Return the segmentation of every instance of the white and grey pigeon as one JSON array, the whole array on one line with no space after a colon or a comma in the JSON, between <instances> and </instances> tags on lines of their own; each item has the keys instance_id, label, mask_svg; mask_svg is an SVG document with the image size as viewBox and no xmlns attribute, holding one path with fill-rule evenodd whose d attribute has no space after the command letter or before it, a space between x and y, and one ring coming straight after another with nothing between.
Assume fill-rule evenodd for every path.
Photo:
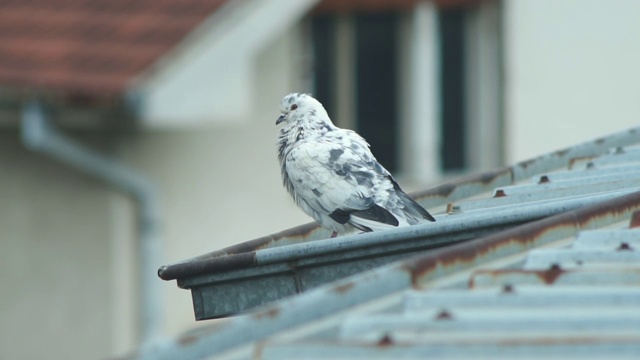
<instances>
[{"instance_id":1,"label":"white and grey pigeon","mask_svg":"<svg viewBox=\"0 0 640 360\"><path fill-rule=\"evenodd\" d=\"M333 124L321 103L309 95L293 93L284 97L281 102L281 116L276 120L276 125L284 123L279 136L278 157L280 162L283 184L300 208L324 227L333 231L332 237L355 228L365 232L411 225L435 220L426 210L408 196L399 186L392 176L373 156L366 141L354 131L339 128Z\"/></svg>"}]
</instances>

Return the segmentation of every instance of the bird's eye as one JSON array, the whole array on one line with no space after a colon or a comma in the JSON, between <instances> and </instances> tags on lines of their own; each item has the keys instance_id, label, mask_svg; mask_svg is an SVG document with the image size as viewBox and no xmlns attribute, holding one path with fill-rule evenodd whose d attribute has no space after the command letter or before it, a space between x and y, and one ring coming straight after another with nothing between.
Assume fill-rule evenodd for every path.
<instances>
[{"instance_id":1,"label":"bird's eye","mask_svg":"<svg viewBox=\"0 0 640 360\"><path fill-rule=\"evenodd\" d=\"M291 104L291 110L294 110L298 108L297 104L293 104L292 106Z\"/></svg>"}]
</instances>

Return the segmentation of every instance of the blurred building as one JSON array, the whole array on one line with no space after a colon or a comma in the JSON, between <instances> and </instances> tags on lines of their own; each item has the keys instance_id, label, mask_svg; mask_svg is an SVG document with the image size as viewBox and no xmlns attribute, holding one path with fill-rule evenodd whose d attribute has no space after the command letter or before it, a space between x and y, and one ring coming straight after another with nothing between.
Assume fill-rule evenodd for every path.
<instances>
[{"instance_id":1,"label":"blurred building","mask_svg":"<svg viewBox=\"0 0 640 360\"><path fill-rule=\"evenodd\" d=\"M154 267L310 221L295 206L281 186L275 151L279 98L290 92L312 92L323 102L338 125L358 130L371 142L373 153L410 188L424 188L447 176L496 167L635 125L640 115L640 73L633 71L640 60L639 25L634 16L640 9L638 1L569 0L561 2L543 0L482 1L478 0L397 1L301 0L136 1L92 0L0 1L0 272L3 286L0 298L0 359L62 358L67 359L103 358L125 352L156 336L142 315L157 312L153 323L162 333L173 334L194 325L189 295L160 280L151 287L141 283L141 271L150 282L156 277L140 269L141 261ZM164 253L153 256L138 245L151 220L154 240ZM48 135L57 136L51 147L41 145ZM105 169L128 175L115 179ZM126 188L127 180L139 187ZM147 210L152 219L139 216Z\"/></svg>"}]
</instances>

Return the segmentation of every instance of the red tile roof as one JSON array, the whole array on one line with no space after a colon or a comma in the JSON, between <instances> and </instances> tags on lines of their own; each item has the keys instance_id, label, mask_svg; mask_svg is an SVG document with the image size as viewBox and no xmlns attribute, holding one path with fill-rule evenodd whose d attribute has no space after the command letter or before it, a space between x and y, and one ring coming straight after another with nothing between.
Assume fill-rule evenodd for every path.
<instances>
[{"instance_id":1,"label":"red tile roof","mask_svg":"<svg viewBox=\"0 0 640 360\"><path fill-rule=\"evenodd\" d=\"M221 6L226 0L42 0L0 0L0 85L5 87L28 88L43 88L72 93L103 95L120 93L125 89L131 79L178 43L184 36Z\"/></svg>"},{"instance_id":2,"label":"red tile roof","mask_svg":"<svg viewBox=\"0 0 640 360\"><path fill-rule=\"evenodd\" d=\"M228 0L0 0L0 86L21 89L47 89L74 97L87 98L117 96L125 90L133 78L181 41L187 34ZM419 0L322 0L316 8L317 11L398 10L412 6ZM479 2L479 0L434 0L438 5L465 4Z\"/></svg>"}]
</instances>

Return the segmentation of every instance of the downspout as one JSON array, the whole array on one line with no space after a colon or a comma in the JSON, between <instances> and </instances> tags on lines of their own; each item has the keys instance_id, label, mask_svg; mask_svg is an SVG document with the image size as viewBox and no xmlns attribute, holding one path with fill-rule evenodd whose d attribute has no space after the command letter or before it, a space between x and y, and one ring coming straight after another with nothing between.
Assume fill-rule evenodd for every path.
<instances>
[{"instance_id":1,"label":"downspout","mask_svg":"<svg viewBox=\"0 0 640 360\"><path fill-rule=\"evenodd\" d=\"M23 143L28 149L41 153L90 175L98 178L132 197L137 202L138 242L139 247L141 300L139 306L142 346L152 346L155 341L159 339L163 329L164 310L161 292L161 284L156 275L156 271L163 263L163 243L160 232L160 210L157 190L151 180L125 165L91 150L84 148L57 130L49 121L45 110L39 101L33 100L25 104L22 114L21 126Z\"/></svg>"}]
</instances>

